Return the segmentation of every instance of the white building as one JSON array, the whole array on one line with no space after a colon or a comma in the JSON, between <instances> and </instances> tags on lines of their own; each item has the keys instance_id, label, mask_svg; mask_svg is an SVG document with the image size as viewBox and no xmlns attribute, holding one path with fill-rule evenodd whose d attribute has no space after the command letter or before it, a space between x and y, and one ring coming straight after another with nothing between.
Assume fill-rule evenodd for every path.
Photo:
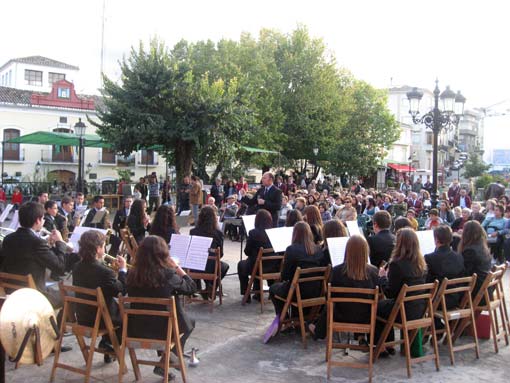
<instances>
[{"instance_id":1,"label":"white building","mask_svg":"<svg viewBox=\"0 0 510 383\"><path fill-rule=\"evenodd\" d=\"M27 58L11 60L0 68L0 82L6 86L0 86L0 131L3 143L10 139L38 131L74 133L74 126L81 119L87 126L86 134L95 134L95 128L89 123L89 119L97 121L96 108L101 102L101 98L96 96L77 95L71 81L78 71L77 67L37 56ZM53 180L72 184L76 181L78 170L78 151L76 147L50 145L18 144L4 144L1 155L3 166L2 178L17 182L25 182ZM123 157L106 148L85 148L85 180L89 183L96 183L102 187L102 192L114 192L111 185L118 177L117 169L129 169L133 181L149 173L155 172L159 175L165 175L166 165L164 159L159 160L157 152L141 150L127 157ZM55 81L55 73L65 77Z\"/></svg>"}]
</instances>

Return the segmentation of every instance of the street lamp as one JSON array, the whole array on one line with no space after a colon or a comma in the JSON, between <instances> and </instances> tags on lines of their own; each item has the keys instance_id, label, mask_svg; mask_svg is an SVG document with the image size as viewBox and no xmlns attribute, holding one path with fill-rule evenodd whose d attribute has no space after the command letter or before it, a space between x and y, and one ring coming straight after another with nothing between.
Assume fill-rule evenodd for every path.
<instances>
[{"instance_id":1,"label":"street lamp","mask_svg":"<svg viewBox=\"0 0 510 383\"><path fill-rule=\"evenodd\" d=\"M422 116L419 116L419 103L424 93L415 87L411 91L407 92L407 97L410 103L410 113L415 124L425 124L426 127L431 129L433 133L433 187L431 195L431 199L432 207L437 207L437 202L438 192L437 188L438 162L438 137L442 129L451 129L457 126L464 109L464 104L466 99L459 91L456 95L448 86L441 94L438 86L438 80L436 80L436 86L434 90L434 108ZM439 109L439 99L442 103L442 110Z\"/></svg>"},{"instance_id":2,"label":"street lamp","mask_svg":"<svg viewBox=\"0 0 510 383\"><path fill-rule=\"evenodd\" d=\"M79 138L78 161L78 173L77 192L83 192L84 168L84 144L85 138L84 138L86 126L82 121L80 117L79 120L74 126L75 133Z\"/></svg>"}]
</instances>

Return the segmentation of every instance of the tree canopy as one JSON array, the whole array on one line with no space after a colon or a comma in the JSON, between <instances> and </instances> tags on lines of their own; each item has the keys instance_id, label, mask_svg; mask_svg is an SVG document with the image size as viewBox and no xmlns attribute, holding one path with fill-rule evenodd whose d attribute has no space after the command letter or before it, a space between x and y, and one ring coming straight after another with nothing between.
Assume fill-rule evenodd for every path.
<instances>
[{"instance_id":1,"label":"tree canopy","mask_svg":"<svg viewBox=\"0 0 510 383\"><path fill-rule=\"evenodd\" d=\"M121 62L121 82L117 83L105 77L103 90L104 106L98 113L101 122L96 124L100 135L113 144L116 150L125 154L141 148L153 148L161 152L176 165L178 179L193 172L208 180L207 166L215 167L214 176L235 163L268 167L276 165L274 155L266 154L254 156L238 150L243 145L280 151L287 164L295 168L312 163L331 172L358 175L370 174L384 156L386 150L399 136L398 126L387 109L385 92L375 89L366 83L355 79L347 70L339 69L334 58L328 53L322 40L311 38L305 27L299 27L288 36L272 30L262 30L257 40L248 34L242 34L239 41L223 39L216 43L209 40L192 43L182 40L169 50L162 41L154 39L147 48L142 43Z\"/></svg>"}]
</instances>

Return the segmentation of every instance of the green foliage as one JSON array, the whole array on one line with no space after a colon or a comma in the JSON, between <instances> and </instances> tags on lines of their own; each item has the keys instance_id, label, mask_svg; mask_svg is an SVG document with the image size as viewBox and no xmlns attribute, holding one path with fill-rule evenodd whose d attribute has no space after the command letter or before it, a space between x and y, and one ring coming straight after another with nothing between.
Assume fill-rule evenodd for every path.
<instances>
[{"instance_id":1,"label":"green foliage","mask_svg":"<svg viewBox=\"0 0 510 383\"><path fill-rule=\"evenodd\" d=\"M472 178L481 176L490 169L491 165L489 164L485 164L478 154L472 153L469 158L465 165L464 170L464 177L468 178Z\"/></svg>"},{"instance_id":2,"label":"green foliage","mask_svg":"<svg viewBox=\"0 0 510 383\"><path fill-rule=\"evenodd\" d=\"M507 183L504 177L499 175L483 174L483 175L477 178L475 184L476 188L481 188L485 189L490 183L500 183L506 187Z\"/></svg>"},{"instance_id":3,"label":"green foliage","mask_svg":"<svg viewBox=\"0 0 510 383\"><path fill-rule=\"evenodd\" d=\"M129 169L125 169L117 168L116 169L119 179L119 181L127 181L129 184L131 181L131 172Z\"/></svg>"}]
</instances>

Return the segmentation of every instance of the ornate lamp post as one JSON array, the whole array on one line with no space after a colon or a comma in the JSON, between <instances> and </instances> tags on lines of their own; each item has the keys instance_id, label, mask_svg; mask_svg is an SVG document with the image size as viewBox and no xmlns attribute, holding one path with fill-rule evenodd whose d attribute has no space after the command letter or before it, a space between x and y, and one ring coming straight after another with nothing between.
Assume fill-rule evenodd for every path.
<instances>
[{"instance_id":1,"label":"ornate lamp post","mask_svg":"<svg viewBox=\"0 0 510 383\"><path fill-rule=\"evenodd\" d=\"M78 175L77 188L77 192L83 192L84 168L84 144L85 138L84 138L86 126L79 117L79 121L74 125L75 133L79 138L78 161Z\"/></svg>"},{"instance_id":2,"label":"ornate lamp post","mask_svg":"<svg viewBox=\"0 0 510 383\"><path fill-rule=\"evenodd\" d=\"M437 179L438 173L438 137L440 132L444 129L449 130L456 127L463 113L466 99L460 92L456 94L447 86L445 90L441 93L438 87L438 80L436 80L436 86L434 90L434 108L422 116L419 115L419 103L424 93L415 87L410 91L406 93L410 103L410 113L415 124L425 124L426 127L431 129L433 133L433 187L431 195L431 199L432 207L437 207L438 189ZM439 107L439 100L442 100L441 111Z\"/></svg>"}]
</instances>

